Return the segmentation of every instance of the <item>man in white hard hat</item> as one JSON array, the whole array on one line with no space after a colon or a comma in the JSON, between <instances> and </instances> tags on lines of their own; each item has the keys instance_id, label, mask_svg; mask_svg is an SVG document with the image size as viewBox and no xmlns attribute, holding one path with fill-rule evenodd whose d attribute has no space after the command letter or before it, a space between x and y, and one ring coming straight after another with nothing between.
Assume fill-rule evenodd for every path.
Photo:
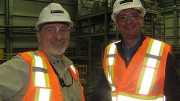
<instances>
[{"instance_id":1,"label":"man in white hard hat","mask_svg":"<svg viewBox=\"0 0 180 101\"><path fill-rule=\"evenodd\" d=\"M95 92L97 97L99 97L98 101L100 101L105 98L109 95L109 100L116 101L180 101L178 98L176 89L177 85L177 76L173 61L173 56L171 52L171 46L165 43L155 39L148 37L144 36L141 31L144 23L144 17L146 12L140 0L116 0L113 7L113 11L111 16L113 21L116 23L118 31L121 33L122 37L121 39L108 45L105 50L103 63L104 75L101 80Z\"/></svg>"},{"instance_id":2,"label":"man in white hard hat","mask_svg":"<svg viewBox=\"0 0 180 101\"><path fill-rule=\"evenodd\" d=\"M68 13L60 4L55 3L51 3L45 7L41 12L38 21L36 25L37 32L36 34L39 45L39 49L35 51L30 51L21 53L14 57L10 60L1 65L0 66L0 101L84 101L83 87L81 85L79 78L78 70L74 67L73 62L64 55L63 55L69 45L69 40L70 34L69 29L73 26L73 22L72 22Z\"/></svg>"}]
</instances>

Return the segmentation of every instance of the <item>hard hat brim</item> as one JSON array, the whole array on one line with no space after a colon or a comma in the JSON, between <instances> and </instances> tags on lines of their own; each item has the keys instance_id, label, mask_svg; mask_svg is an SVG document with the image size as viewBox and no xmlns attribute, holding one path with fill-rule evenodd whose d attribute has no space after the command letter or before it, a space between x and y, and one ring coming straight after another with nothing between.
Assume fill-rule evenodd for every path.
<instances>
[{"instance_id":1,"label":"hard hat brim","mask_svg":"<svg viewBox=\"0 0 180 101\"><path fill-rule=\"evenodd\" d=\"M69 28L73 27L73 22L72 21L66 22L68 21L49 21L45 22L45 21L42 23L37 23L35 27L37 31L38 30L39 31L42 27L43 26L50 23L67 23L67 24Z\"/></svg>"},{"instance_id":2,"label":"hard hat brim","mask_svg":"<svg viewBox=\"0 0 180 101\"><path fill-rule=\"evenodd\" d=\"M144 17L146 13L145 8L141 7L132 7L134 8L131 7L125 9L130 9L132 9L130 8L135 9L141 12L141 16ZM112 20L116 22L116 17L122 10L119 10L119 11L112 13L111 16ZM124 10L125 10L124 8L123 11Z\"/></svg>"}]
</instances>

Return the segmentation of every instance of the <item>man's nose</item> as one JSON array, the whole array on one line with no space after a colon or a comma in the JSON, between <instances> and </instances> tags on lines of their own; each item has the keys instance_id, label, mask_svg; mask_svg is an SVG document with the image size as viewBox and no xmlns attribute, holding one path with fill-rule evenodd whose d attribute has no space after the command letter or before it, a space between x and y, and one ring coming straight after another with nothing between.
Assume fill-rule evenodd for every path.
<instances>
[{"instance_id":1,"label":"man's nose","mask_svg":"<svg viewBox=\"0 0 180 101\"><path fill-rule=\"evenodd\" d=\"M56 35L57 39L61 39L65 36L64 35L61 31L57 31L59 32L56 32Z\"/></svg>"},{"instance_id":2,"label":"man's nose","mask_svg":"<svg viewBox=\"0 0 180 101\"><path fill-rule=\"evenodd\" d=\"M128 16L127 17L126 22L129 23L133 22L132 21L132 18Z\"/></svg>"}]
</instances>

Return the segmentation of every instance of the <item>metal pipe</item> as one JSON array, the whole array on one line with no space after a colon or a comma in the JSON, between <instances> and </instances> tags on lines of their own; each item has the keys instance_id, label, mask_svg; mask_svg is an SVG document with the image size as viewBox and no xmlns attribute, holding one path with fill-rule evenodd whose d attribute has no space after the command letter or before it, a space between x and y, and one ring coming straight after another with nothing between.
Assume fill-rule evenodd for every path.
<instances>
[{"instance_id":1,"label":"metal pipe","mask_svg":"<svg viewBox=\"0 0 180 101\"><path fill-rule=\"evenodd\" d=\"M0 28L29 28L34 29L36 27L32 26L20 26L8 25L3 25L5 26L0 26Z\"/></svg>"},{"instance_id":2,"label":"metal pipe","mask_svg":"<svg viewBox=\"0 0 180 101\"><path fill-rule=\"evenodd\" d=\"M5 25L9 25L9 0L5 0Z\"/></svg>"},{"instance_id":3,"label":"metal pipe","mask_svg":"<svg viewBox=\"0 0 180 101\"><path fill-rule=\"evenodd\" d=\"M9 25L9 0L5 0L5 25ZM6 43L6 52L9 53L10 52L10 48L9 35L9 28L6 27L5 30L6 35L5 33Z\"/></svg>"},{"instance_id":4,"label":"metal pipe","mask_svg":"<svg viewBox=\"0 0 180 101\"><path fill-rule=\"evenodd\" d=\"M24 0L26 1L30 1L33 2L31 1L35 2L46 3L56 2L52 0L48 1L36 0ZM78 6L75 4L71 4L59 3L62 5L73 6Z\"/></svg>"}]
</instances>

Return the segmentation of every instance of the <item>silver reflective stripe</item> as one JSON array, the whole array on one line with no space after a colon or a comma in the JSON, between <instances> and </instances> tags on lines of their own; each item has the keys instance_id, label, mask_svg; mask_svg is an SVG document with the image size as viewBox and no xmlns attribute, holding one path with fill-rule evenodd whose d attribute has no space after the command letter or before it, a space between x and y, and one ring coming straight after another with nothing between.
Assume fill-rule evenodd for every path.
<instances>
[{"instance_id":1,"label":"silver reflective stripe","mask_svg":"<svg viewBox=\"0 0 180 101\"><path fill-rule=\"evenodd\" d=\"M115 53L116 46L115 43L112 43L112 45L110 47L108 55L114 55ZM114 62L114 57L108 57L108 60L109 66L112 66Z\"/></svg>"},{"instance_id":2,"label":"silver reflective stripe","mask_svg":"<svg viewBox=\"0 0 180 101\"><path fill-rule=\"evenodd\" d=\"M116 47L115 43L117 43L121 41L117 41L113 43L112 43L110 47L109 51L107 55L108 61L108 71L107 78L110 84L112 92L113 91L117 90L116 89L116 88L113 83L112 79L112 75L114 74L111 74L113 69L112 70L114 63L115 57Z\"/></svg>"},{"instance_id":3,"label":"silver reflective stripe","mask_svg":"<svg viewBox=\"0 0 180 101\"><path fill-rule=\"evenodd\" d=\"M115 43L112 43L110 47L108 55L111 55L111 57L107 57L108 59L108 63L109 65L108 70L108 74L107 78L110 84L112 84L112 77L110 76L112 76L111 72L112 70L112 66L114 62L114 59L116 47ZM114 90L116 89L111 89Z\"/></svg>"},{"instance_id":4,"label":"silver reflective stripe","mask_svg":"<svg viewBox=\"0 0 180 101\"><path fill-rule=\"evenodd\" d=\"M111 88L111 91L115 91L116 89L115 85L114 84L110 84Z\"/></svg>"},{"instance_id":5,"label":"silver reflective stripe","mask_svg":"<svg viewBox=\"0 0 180 101\"><path fill-rule=\"evenodd\" d=\"M159 60L161 59L161 56L157 56L150 54L146 54L146 56L144 57L151 58Z\"/></svg>"},{"instance_id":6,"label":"silver reflective stripe","mask_svg":"<svg viewBox=\"0 0 180 101\"><path fill-rule=\"evenodd\" d=\"M40 87L46 87L45 76L43 72L36 71L35 74L35 86ZM35 67L43 68L43 65L41 57L37 55L34 55L35 61Z\"/></svg>"},{"instance_id":7,"label":"silver reflective stripe","mask_svg":"<svg viewBox=\"0 0 180 101\"><path fill-rule=\"evenodd\" d=\"M150 89L151 84L153 77L153 76L155 69L151 68L146 68L145 70L145 74L144 74L142 83L139 94L148 94Z\"/></svg>"},{"instance_id":8,"label":"silver reflective stripe","mask_svg":"<svg viewBox=\"0 0 180 101\"><path fill-rule=\"evenodd\" d=\"M112 96L112 101L117 101L117 97L116 96ZM122 99L121 101L123 101Z\"/></svg>"},{"instance_id":9,"label":"silver reflective stripe","mask_svg":"<svg viewBox=\"0 0 180 101\"><path fill-rule=\"evenodd\" d=\"M76 75L76 70L74 66L75 65L70 65L70 67L73 71Z\"/></svg>"},{"instance_id":10,"label":"silver reflective stripe","mask_svg":"<svg viewBox=\"0 0 180 101\"><path fill-rule=\"evenodd\" d=\"M111 71L110 67L109 69L108 74L107 80L108 78L109 83L112 84Z\"/></svg>"},{"instance_id":11,"label":"silver reflective stripe","mask_svg":"<svg viewBox=\"0 0 180 101\"><path fill-rule=\"evenodd\" d=\"M50 95L51 91L50 89L40 88L38 101L50 101L50 97L51 93Z\"/></svg>"},{"instance_id":12,"label":"silver reflective stripe","mask_svg":"<svg viewBox=\"0 0 180 101\"><path fill-rule=\"evenodd\" d=\"M33 72L41 72L48 73L47 69L46 69L39 67L33 67Z\"/></svg>"},{"instance_id":13,"label":"silver reflective stripe","mask_svg":"<svg viewBox=\"0 0 180 101\"><path fill-rule=\"evenodd\" d=\"M159 53L161 48L162 42L158 41L159 40L154 40L152 46L150 53L151 54L157 56L159 56Z\"/></svg>"},{"instance_id":14,"label":"silver reflective stripe","mask_svg":"<svg viewBox=\"0 0 180 101\"><path fill-rule=\"evenodd\" d=\"M118 95L117 99L112 101L165 101L165 98L164 97L155 99L153 100L144 100L130 97L121 95Z\"/></svg>"},{"instance_id":15,"label":"silver reflective stripe","mask_svg":"<svg viewBox=\"0 0 180 101\"><path fill-rule=\"evenodd\" d=\"M155 70L157 64L159 60L154 58L148 57L147 58L147 62L144 74L140 88L139 94L148 94L150 90L151 85L152 83ZM150 49L150 53L148 53L155 56L159 56L159 55L161 48L162 42L155 40L154 40Z\"/></svg>"}]
</instances>

